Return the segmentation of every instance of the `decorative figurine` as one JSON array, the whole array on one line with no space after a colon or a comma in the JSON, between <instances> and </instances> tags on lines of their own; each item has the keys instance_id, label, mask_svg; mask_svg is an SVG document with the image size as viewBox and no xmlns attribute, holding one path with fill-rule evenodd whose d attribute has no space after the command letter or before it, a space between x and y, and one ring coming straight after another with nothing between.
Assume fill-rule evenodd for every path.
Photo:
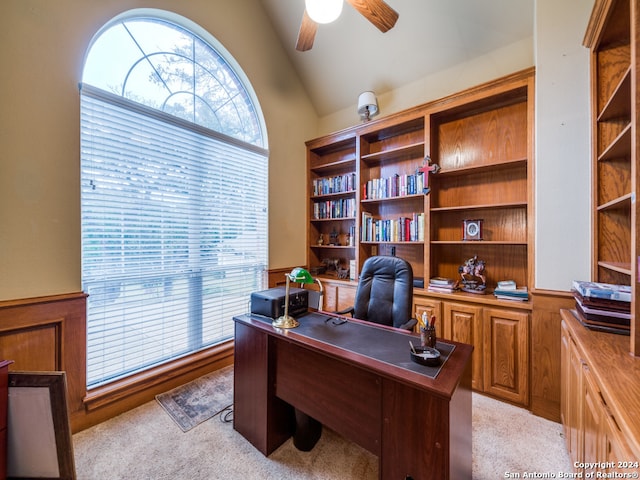
<instances>
[{"instance_id":1,"label":"decorative figurine","mask_svg":"<svg viewBox=\"0 0 640 480\"><path fill-rule=\"evenodd\" d=\"M477 254L475 256L465 261L464 265L460 266L458 270L462 280L462 285L461 290L471 293L484 294L486 290L485 262L478 259Z\"/></svg>"},{"instance_id":2,"label":"decorative figurine","mask_svg":"<svg viewBox=\"0 0 640 480\"><path fill-rule=\"evenodd\" d=\"M322 232L319 236L317 243L320 246L324 244L324 240Z\"/></svg>"},{"instance_id":3,"label":"decorative figurine","mask_svg":"<svg viewBox=\"0 0 640 480\"><path fill-rule=\"evenodd\" d=\"M439 164L431 164L431 158L427 155L424 159L423 166L417 171L423 173L424 177L423 182L423 194L426 195L430 193L430 188L428 185L428 175L430 172L434 174L438 173L440 169Z\"/></svg>"},{"instance_id":4,"label":"decorative figurine","mask_svg":"<svg viewBox=\"0 0 640 480\"><path fill-rule=\"evenodd\" d=\"M350 270L347 266L347 269L340 266L337 269L337 273L338 279L348 279Z\"/></svg>"},{"instance_id":5,"label":"decorative figurine","mask_svg":"<svg viewBox=\"0 0 640 480\"><path fill-rule=\"evenodd\" d=\"M336 229L334 228L330 234L330 243L328 243L332 246L337 246L339 245L339 241L338 237L339 235Z\"/></svg>"}]
</instances>

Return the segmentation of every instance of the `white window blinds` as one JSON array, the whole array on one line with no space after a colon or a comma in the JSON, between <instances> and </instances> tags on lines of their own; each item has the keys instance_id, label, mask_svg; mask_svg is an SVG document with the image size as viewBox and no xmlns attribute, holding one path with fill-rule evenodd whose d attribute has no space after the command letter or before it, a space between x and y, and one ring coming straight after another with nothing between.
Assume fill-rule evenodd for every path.
<instances>
[{"instance_id":1,"label":"white window blinds","mask_svg":"<svg viewBox=\"0 0 640 480\"><path fill-rule=\"evenodd\" d=\"M267 261L267 152L263 149L217 133L84 84L81 99L82 263L83 288L88 295L87 384L94 386L195 351L232 337L234 315L246 312L250 293L263 288Z\"/></svg>"}]
</instances>

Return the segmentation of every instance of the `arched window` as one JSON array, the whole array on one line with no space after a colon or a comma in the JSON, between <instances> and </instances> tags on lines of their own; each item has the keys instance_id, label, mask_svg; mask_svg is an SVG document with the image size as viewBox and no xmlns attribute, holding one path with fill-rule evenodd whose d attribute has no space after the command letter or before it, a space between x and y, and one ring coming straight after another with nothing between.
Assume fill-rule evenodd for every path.
<instances>
[{"instance_id":1,"label":"arched window","mask_svg":"<svg viewBox=\"0 0 640 480\"><path fill-rule=\"evenodd\" d=\"M233 337L233 316L245 312L251 292L263 288L267 263L267 155L264 124L255 95L235 61L214 39L186 19L159 14L140 16L133 12L109 22L95 38L87 54L81 87L82 283L88 298L87 383L91 388L224 341Z\"/></svg>"}]
</instances>

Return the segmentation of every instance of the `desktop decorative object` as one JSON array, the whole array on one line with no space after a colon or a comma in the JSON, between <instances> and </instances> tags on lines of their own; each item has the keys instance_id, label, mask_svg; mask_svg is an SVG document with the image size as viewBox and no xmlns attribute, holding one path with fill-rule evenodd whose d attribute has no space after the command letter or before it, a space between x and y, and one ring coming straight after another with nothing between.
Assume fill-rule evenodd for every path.
<instances>
[{"instance_id":1,"label":"desktop decorative object","mask_svg":"<svg viewBox=\"0 0 640 480\"><path fill-rule=\"evenodd\" d=\"M460 274L462 281L462 285L461 290L471 293L484 294L486 289L485 261L478 259L477 254L475 256L465 261L465 263L459 267L458 271Z\"/></svg>"},{"instance_id":2,"label":"desktop decorative object","mask_svg":"<svg viewBox=\"0 0 640 480\"><path fill-rule=\"evenodd\" d=\"M286 280L284 315L273 321L272 325L277 328L283 328L287 329L299 326L299 322L294 318L289 315L289 300L290 282L305 284L319 283L320 292L318 310L322 310L323 304L323 286L319 279L314 279L308 271L300 267L295 267L289 274L285 274Z\"/></svg>"},{"instance_id":3,"label":"desktop decorative object","mask_svg":"<svg viewBox=\"0 0 640 480\"><path fill-rule=\"evenodd\" d=\"M482 229L483 219L476 219L472 220L463 220L463 240L467 241L474 240L482 240Z\"/></svg>"}]
</instances>

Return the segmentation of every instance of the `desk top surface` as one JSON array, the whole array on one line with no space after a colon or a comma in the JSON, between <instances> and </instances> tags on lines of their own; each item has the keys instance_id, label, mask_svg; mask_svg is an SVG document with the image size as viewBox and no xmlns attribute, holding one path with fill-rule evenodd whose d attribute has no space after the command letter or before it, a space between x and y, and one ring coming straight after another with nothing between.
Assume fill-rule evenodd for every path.
<instances>
[{"instance_id":1,"label":"desk top surface","mask_svg":"<svg viewBox=\"0 0 640 480\"><path fill-rule=\"evenodd\" d=\"M434 390L448 397L452 395L467 364L471 359L472 346L455 342L438 341L436 347L440 351L442 360L440 366L434 367L419 364L411 360L409 341L416 346L420 345L420 337L413 333L344 317L337 316L322 312L311 312L297 318L301 325L296 328L287 330L275 328L271 325L272 319L256 315L241 315L233 320L252 325L268 333L294 342L388 376Z\"/></svg>"}]
</instances>

